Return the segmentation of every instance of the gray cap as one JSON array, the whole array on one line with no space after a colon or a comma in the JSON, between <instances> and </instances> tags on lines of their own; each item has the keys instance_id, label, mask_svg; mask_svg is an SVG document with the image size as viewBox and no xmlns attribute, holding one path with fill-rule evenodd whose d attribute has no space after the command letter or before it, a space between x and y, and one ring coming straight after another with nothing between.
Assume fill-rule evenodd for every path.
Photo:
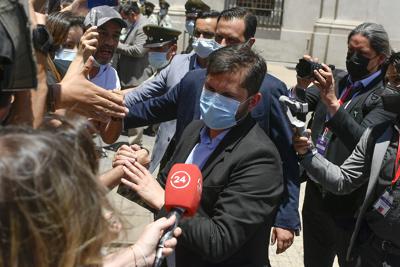
<instances>
[{"instance_id":1,"label":"gray cap","mask_svg":"<svg viewBox=\"0 0 400 267\"><path fill-rule=\"evenodd\" d=\"M86 16L84 22L85 27L96 26L100 26L111 20L112 20L120 24L122 28L128 27L127 26L126 22L122 19L121 15L113 8L109 6L103 5L104 6L99 6L92 8L88 14Z\"/></svg>"}]
</instances>

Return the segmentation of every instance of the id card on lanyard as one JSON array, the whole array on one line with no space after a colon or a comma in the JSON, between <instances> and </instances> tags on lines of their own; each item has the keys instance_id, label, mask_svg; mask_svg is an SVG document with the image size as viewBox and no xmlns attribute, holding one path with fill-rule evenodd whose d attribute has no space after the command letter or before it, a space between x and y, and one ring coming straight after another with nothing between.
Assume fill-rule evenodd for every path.
<instances>
[{"instance_id":1,"label":"id card on lanyard","mask_svg":"<svg viewBox=\"0 0 400 267\"><path fill-rule=\"evenodd\" d=\"M332 132L330 131L328 127L325 127L323 132L318 138L316 144L316 146L318 153L324 156L330 140L332 136ZM353 87L352 86L348 86L339 99L339 105L342 106L349 95ZM352 98L344 107L346 109L356 95L358 95L358 92L354 94ZM326 122L328 121L328 117L327 115Z\"/></svg>"},{"instance_id":2,"label":"id card on lanyard","mask_svg":"<svg viewBox=\"0 0 400 267\"><path fill-rule=\"evenodd\" d=\"M392 192L394 187L398 181L400 177L400 168L399 164L400 156L400 133L399 136L398 145L395 164L394 172L394 176L391 182L391 185L387 187L387 188L384 192L375 203L373 206L375 210L383 216L385 217L393 206L393 202L394 198ZM396 126L396 128L399 134L399 130Z\"/></svg>"}]
</instances>

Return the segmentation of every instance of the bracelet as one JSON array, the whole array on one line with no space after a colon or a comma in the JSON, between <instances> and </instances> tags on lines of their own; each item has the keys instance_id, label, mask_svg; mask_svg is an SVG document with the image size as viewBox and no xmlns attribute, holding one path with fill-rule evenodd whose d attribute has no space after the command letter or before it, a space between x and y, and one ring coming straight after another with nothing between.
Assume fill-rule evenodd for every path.
<instances>
[{"instance_id":1,"label":"bracelet","mask_svg":"<svg viewBox=\"0 0 400 267\"><path fill-rule=\"evenodd\" d=\"M55 104L55 100L54 96L53 87L50 85L48 85L47 102L47 110L50 112L54 112L56 111Z\"/></svg>"},{"instance_id":2,"label":"bracelet","mask_svg":"<svg viewBox=\"0 0 400 267\"><path fill-rule=\"evenodd\" d=\"M146 267L149 266L147 262L146 256L144 255L143 251L139 245L135 244L134 243L133 248L135 245L138 249L143 259L144 263Z\"/></svg>"}]
</instances>

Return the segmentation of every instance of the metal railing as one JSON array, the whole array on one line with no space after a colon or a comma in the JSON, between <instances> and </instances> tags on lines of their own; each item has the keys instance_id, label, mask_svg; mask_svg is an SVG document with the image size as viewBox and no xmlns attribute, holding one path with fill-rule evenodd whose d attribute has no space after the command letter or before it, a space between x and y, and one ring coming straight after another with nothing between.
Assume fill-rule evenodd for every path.
<instances>
[{"instance_id":1,"label":"metal railing","mask_svg":"<svg viewBox=\"0 0 400 267\"><path fill-rule=\"evenodd\" d=\"M258 24L258 28L277 29L281 28L282 24L283 14L284 0L225 0L225 8L231 8L237 6L243 7L251 11L255 15L257 16Z\"/></svg>"}]
</instances>

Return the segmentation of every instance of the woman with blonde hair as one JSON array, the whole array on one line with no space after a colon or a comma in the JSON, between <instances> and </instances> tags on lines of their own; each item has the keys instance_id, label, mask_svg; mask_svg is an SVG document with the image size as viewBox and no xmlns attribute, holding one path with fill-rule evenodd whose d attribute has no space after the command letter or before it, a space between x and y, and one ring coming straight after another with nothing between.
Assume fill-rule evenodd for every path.
<instances>
[{"instance_id":1,"label":"woman with blonde hair","mask_svg":"<svg viewBox=\"0 0 400 267\"><path fill-rule=\"evenodd\" d=\"M113 237L112 224L104 216L105 211L114 211L106 199L106 188L98 181L96 154L90 134L86 130L86 121L75 121L53 130L49 127L39 130L20 127L4 127L0 131L0 266L38 266L42 267L53 266L67 267L72 266L150 266L154 260L156 247L163 231L174 223L175 218L163 218L147 226L144 232L135 245L122 249L111 255L104 256L101 249ZM171 254L176 244L176 239L172 238L166 242L163 252L165 256ZM181 234L179 228L174 236Z\"/></svg>"}]
</instances>

